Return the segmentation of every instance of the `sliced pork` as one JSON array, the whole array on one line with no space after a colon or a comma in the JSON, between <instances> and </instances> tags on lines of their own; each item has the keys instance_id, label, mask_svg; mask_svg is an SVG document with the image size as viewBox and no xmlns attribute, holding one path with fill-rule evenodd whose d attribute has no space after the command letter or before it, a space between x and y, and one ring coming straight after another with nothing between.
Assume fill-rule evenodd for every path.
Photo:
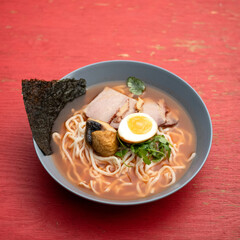
<instances>
[{"instance_id":1,"label":"sliced pork","mask_svg":"<svg viewBox=\"0 0 240 240\"><path fill-rule=\"evenodd\" d=\"M118 92L108 87L105 87L103 91L95 98L88 104L84 111L87 117L88 117L106 122L110 122L113 118L117 112L126 102L126 101L130 98L125 95Z\"/></svg>"},{"instance_id":2,"label":"sliced pork","mask_svg":"<svg viewBox=\"0 0 240 240\"><path fill-rule=\"evenodd\" d=\"M129 108L128 109L122 117L122 118L127 116L128 115L133 113L136 112L135 108L137 101L135 99L131 98L130 97L128 103L129 101Z\"/></svg>"},{"instance_id":3,"label":"sliced pork","mask_svg":"<svg viewBox=\"0 0 240 240\"><path fill-rule=\"evenodd\" d=\"M167 113L166 118L166 122L164 123L164 127L171 127L177 124L179 120L178 116L171 111Z\"/></svg>"},{"instance_id":4,"label":"sliced pork","mask_svg":"<svg viewBox=\"0 0 240 240\"><path fill-rule=\"evenodd\" d=\"M163 101L160 101L157 103L151 99L150 98L146 98L142 100L144 100L144 103L142 107L142 112L147 114L151 116L157 123L158 126L160 126L164 124L166 120L166 111L165 106Z\"/></svg>"},{"instance_id":5,"label":"sliced pork","mask_svg":"<svg viewBox=\"0 0 240 240\"><path fill-rule=\"evenodd\" d=\"M142 105L143 107L144 101L139 97L138 96L137 102L135 108L136 106L136 110L140 112L142 109Z\"/></svg>"},{"instance_id":6,"label":"sliced pork","mask_svg":"<svg viewBox=\"0 0 240 240\"><path fill-rule=\"evenodd\" d=\"M118 128L120 123L122 119L130 114L135 113L133 112L137 112L136 111L135 107L137 102L136 100L132 98L128 98L127 102L122 106L116 114L116 115L111 122L110 125L115 128Z\"/></svg>"},{"instance_id":7,"label":"sliced pork","mask_svg":"<svg viewBox=\"0 0 240 240\"><path fill-rule=\"evenodd\" d=\"M147 114L151 116L156 122L158 126L169 127L176 125L178 122L178 117L168 109L163 99L156 102L149 98L142 99L140 98L136 100L121 93L109 87L105 87L103 91L88 104L84 111L87 117L99 120L108 123L116 129L118 128L120 123L123 118L135 112L142 112Z\"/></svg>"}]
</instances>

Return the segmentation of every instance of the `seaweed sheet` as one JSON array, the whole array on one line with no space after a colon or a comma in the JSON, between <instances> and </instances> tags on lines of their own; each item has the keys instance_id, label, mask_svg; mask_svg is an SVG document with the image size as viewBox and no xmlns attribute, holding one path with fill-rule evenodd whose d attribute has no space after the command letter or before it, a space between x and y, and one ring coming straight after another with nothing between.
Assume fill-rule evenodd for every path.
<instances>
[{"instance_id":1,"label":"seaweed sheet","mask_svg":"<svg viewBox=\"0 0 240 240\"><path fill-rule=\"evenodd\" d=\"M52 129L54 122L60 112L67 103L82 95L86 93L86 83L85 79L81 79L77 80L73 79L68 79L47 81L43 80L31 79L30 80L24 79L22 82L22 91L24 103L27 114L33 137L41 150L46 156L52 154L52 150L50 145L51 141Z\"/></svg>"}]
</instances>

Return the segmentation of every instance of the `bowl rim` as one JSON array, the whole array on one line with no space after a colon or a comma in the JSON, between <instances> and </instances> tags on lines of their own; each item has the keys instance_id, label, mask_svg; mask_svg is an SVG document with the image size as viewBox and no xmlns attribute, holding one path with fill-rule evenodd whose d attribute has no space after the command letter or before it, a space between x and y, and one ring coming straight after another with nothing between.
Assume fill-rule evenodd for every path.
<instances>
[{"instance_id":1,"label":"bowl rim","mask_svg":"<svg viewBox=\"0 0 240 240\"><path fill-rule=\"evenodd\" d=\"M188 184L198 173L202 168L206 161L209 155L212 143L213 134L211 117L207 108L204 102L194 88L184 80L175 74L164 68L148 63L139 61L129 60L108 60L106 61L102 61L86 65L75 70L69 73L60 79L61 80L67 78L72 74L81 70L104 64L121 63L131 63L140 64L162 70L166 72L170 75L174 76L190 89L200 101L207 115L207 120L208 118L210 128L209 139L209 144L206 152L205 157L199 167L190 178L188 178L185 182L175 189L161 196L154 196L150 199L143 198L131 200L112 200L104 198L96 199L92 198L91 195L85 195L75 191L71 189L66 186L52 174L45 164L42 160L40 154L41 150L39 149L37 144L33 138L35 150L40 161L43 166L50 176L58 183L66 189L72 193L78 196L91 201L109 205L127 206L143 204L159 200L164 198L178 191Z\"/></svg>"}]
</instances>

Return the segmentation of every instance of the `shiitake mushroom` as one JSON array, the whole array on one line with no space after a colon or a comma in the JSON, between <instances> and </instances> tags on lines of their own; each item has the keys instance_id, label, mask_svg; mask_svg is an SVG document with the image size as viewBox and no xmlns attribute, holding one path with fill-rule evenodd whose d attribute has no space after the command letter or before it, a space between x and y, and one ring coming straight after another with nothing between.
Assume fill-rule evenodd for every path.
<instances>
[{"instance_id":1,"label":"shiitake mushroom","mask_svg":"<svg viewBox=\"0 0 240 240\"><path fill-rule=\"evenodd\" d=\"M85 138L86 141L94 150L96 152L100 155L105 157L114 155L116 152L118 148L117 131L111 126L107 123L99 120L90 119L90 117L87 121L86 125Z\"/></svg>"},{"instance_id":2,"label":"shiitake mushroom","mask_svg":"<svg viewBox=\"0 0 240 240\"><path fill-rule=\"evenodd\" d=\"M112 156L115 154L118 148L118 146L117 133L115 132L110 131L106 130L107 131L94 131L92 134L92 146L95 151L100 155L105 157Z\"/></svg>"},{"instance_id":3,"label":"shiitake mushroom","mask_svg":"<svg viewBox=\"0 0 240 240\"><path fill-rule=\"evenodd\" d=\"M92 120L91 119L87 121L86 124L85 138L86 142L90 145L92 145L92 132L99 130L103 129L102 128L102 127L101 123L97 122L98 121Z\"/></svg>"}]
</instances>

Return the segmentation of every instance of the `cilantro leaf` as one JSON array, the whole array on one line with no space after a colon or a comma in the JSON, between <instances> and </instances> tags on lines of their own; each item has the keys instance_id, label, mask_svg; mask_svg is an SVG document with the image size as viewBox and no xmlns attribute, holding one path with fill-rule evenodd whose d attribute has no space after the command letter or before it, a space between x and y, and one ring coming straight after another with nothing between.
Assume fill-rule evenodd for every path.
<instances>
[{"instance_id":1,"label":"cilantro leaf","mask_svg":"<svg viewBox=\"0 0 240 240\"><path fill-rule=\"evenodd\" d=\"M170 144L164 135L156 135L150 139L144 142L135 144L129 144L125 143L120 139L118 135L117 134L120 145L118 152L115 153L115 155L121 158L125 156L128 151L130 151L135 154L143 160L145 164L151 164L152 161L157 162L161 161L165 159L170 158L171 152Z\"/></svg>"},{"instance_id":2,"label":"cilantro leaf","mask_svg":"<svg viewBox=\"0 0 240 240\"><path fill-rule=\"evenodd\" d=\"M127 80L127 86L129 87L129 91L133 93L135 95L141 95L145 89L145 85L143 81L137 78L133 77L129 77Z\"/></svg>"},{"instance_id":3,"label":"cilantro leaf","mask_svg":"<svg viewBox=\"0 0 240 240\"><path fill-rule=\"evenodd\" d=\"M128 151L128 149L120 149L119 151L115 153L115 155L121 158L123 158L125 156Z\"/></svg>"},{"instance_id":4,"label":"cilantro leaf","mask_svg":"<svg viewBox=\"0 0 240 240\"><path fill-rule=\"evenodd\" d=\"M138 156L141 157L146 164L151 164L151 161L148 156L148 151L144 149L140 148L137 153Z\"/></svg>"},{"instance_id":5,"label":"cilantro leaf","mask_svg":"<svg viewBox=\"0 0 240 240\"><path fill-rule=\"evenodd\" d=\"M117 138L122 148L127 148L127 147L122 141L119 136L119 134L117 134Z\"/></svg>"}]
</instances>

